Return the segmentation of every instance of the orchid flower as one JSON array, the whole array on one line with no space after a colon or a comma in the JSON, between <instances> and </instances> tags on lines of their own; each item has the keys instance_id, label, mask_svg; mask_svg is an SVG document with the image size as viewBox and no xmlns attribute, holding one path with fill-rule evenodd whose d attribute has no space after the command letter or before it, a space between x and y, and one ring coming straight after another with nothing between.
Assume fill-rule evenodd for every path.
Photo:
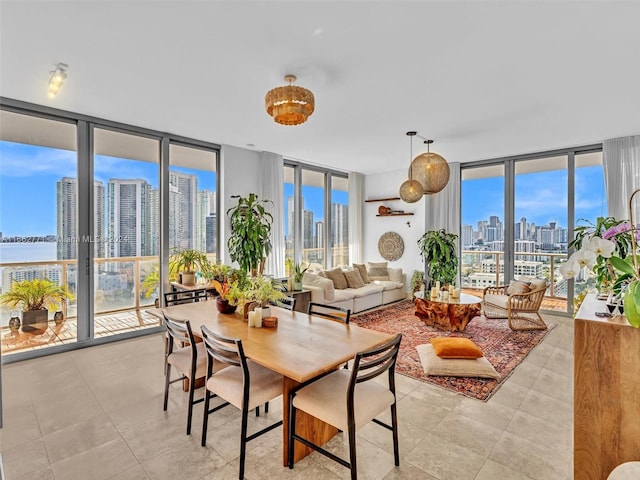
<instances>
[{"instance_id":1,"label":"orchid flower","mask_svg":"<svg viewBox=\"0 0 640 480\"><path fill-rule=\"evenodd\" d=\"M605 258L610 258L614 252L616 245L615 243L609 240L604 239L597 236L593 236L583 247L583 250L587 250L593 252L597 256L601 256Z\"/></svg>"},{"instance_id":2,"label":"orchid flower","mask_svg":"<svg viewBox=\"0 0 640 480\"><path fill-rule=\"evenodd\" d=\"M581 267L586 267L590 269L595 265L597 258L596 254L592 250L582 249L571 256L576 258L572 259Z\"/></svg>"},{"instance_id":3,"label":"orchid flower","mask_svg":"<svg viewBox=\"0 0 640 480\"><path fill-rule=\"evenodd\" d=\"M560 266L559 270L562 276L566 279L574 278L578 273L581 267L570 257L569 260Z\"/></svg>"}]
</instances>

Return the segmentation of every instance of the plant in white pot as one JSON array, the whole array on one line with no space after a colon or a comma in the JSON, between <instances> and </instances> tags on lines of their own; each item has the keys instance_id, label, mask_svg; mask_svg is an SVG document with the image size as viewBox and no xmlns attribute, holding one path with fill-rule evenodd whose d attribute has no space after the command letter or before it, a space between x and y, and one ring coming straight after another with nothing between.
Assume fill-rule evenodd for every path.
<instances>
[{"instance_id":1,"label":"plant in white pot","mask_svg":"<svg viewBox=\"0 0 640 480\"><path fill-rule=\"evenodd\" d=\"M61 286L46 278L44 279L37 279L20 281L12 283L10 290L0 296L0 303L12 307L18 307L22 309L22 331L36 334L41 334L45 332L48 324L48 310L58 310L63 303L69 300L73 301L74 297L68 290L66 286Z\"/></svg>"},{"instance_id":2,"label":"plant in white pot","mask_svg":"<svg viewBox=\"0 0 640 480\"><path fill-rule=\"evenodd\" d=\"M181 283L185 285L195 285L195 275L198 270L202 271L206 271L210 265L205 253L192 249L179 249L172 254L169 262L171 273L177 273L181 275L182 279Z\"/></svg>"}]
</instances>

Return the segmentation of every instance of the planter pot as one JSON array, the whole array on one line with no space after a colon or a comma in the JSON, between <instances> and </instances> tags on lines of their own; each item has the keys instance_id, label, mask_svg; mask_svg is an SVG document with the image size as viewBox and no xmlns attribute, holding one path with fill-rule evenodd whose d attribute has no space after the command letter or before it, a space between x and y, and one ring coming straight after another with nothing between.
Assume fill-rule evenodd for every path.
<instances>
[{"instance_id":1,"label":"planter pot","mask_svg":"<svg viewBox=\"0 0 640 480\"><path fill-rule=\"evenodd\" d=\"M216 302L216 307L219 312L225 314L230 314L235 312L237 307L238 306L229 304L228 300L217 297Z\"/></svg>"},{"instance_id":2,"label":"planter pot","mask_svg":"<svg viewBox=\"0 0 640 480\"><path fill-rule=\"evenodd\" d=\"M36 335L37 334L43 334L46 330L48 326L48 311L45 309L42 310L28 311L23 312L22 317L22 331L28 333Z\"/></svg>"},{"instance_id":3,"label":"planter pot","mask_svg":"<svg viewBox=\"0 0 640 480\"><path fill-rule=\"evenodd\" d=\"M182 272L182 282L180 282L184 285L195 285L195 272Z\"/></svg>"},{"instance_id":4,"label":"planter pot","mask_svg":"<svg viewBox=\"0 0 640 480\"><path fill-rule=\"evenodd\" d=\"M248 302L244 304L241 314L243 319L248 319L248 313L254 309L257 305L255 302Z\"/></svg>"},{"instance_id":5,"label":"planter pot","mask_svg":"<svg viewBox=\"0 0 640 480\"><path fill-rule=\"evenodd\" d=\"M267 316L262 319L262 326L268 328L273 328L277 326L278 321L277 317L273 316Z\"/></svg>"},{"instance_id":6,"label":"planter pot","mask_svg":"<svg viewBox=\"0 0 640 480\"><path fill-rule=\"evenodd\" d=\"M62 311L56 311L54 314L54 321L56 325L61 325L64 321L64 315Z\"/></svg>"},{"instance_id":7,"label":"planter pot","mask_svg":"<svg viewBox=\"0 0 640 480\"><path fill-rule=\"evenodd\" d=\"M294 290L297 291L301 291L302 289L302 283L301 281L299 282L294 282Z\"/></svg>"}]
</instances>

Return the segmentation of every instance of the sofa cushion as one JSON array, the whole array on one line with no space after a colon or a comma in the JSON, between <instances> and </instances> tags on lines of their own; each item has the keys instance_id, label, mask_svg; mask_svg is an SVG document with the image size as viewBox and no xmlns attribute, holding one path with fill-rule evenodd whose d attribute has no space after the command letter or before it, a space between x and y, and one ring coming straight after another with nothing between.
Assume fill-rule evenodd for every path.
<instances>
[{"instance_id":1,"label":"sofa cushion","mask_svg":"<svg viewBox=\"0 0 640 480\"><path fill-rule=\"evenodd\" d=\"M354 268L354 270L344 272L345 277L349 288L357 289L366 286L358 270Z\"/></svg>"},{"instance_id":2,"label":"sofa cushion","mask_svg":"<svg viewBox=\"0 0 640 480\"><path fill-rule=\"evenodd\" d=\"M430 339L430 342L436 354L441 358L479 358L483 356L482 350L470 339L461 337L435 337Z\"/></svg>"},{"instance_id":3,"label":"sofa cushion","mask_svg":"<svg viewBox=\"0 0 640 480\"><path fill-rule=\"evenodd\" d=\"M389 276L387 262L368 262L368 274L371 280L388 280Z\"/></svg>"},{"instance_id":4,"label":"sofa cushion","mask_svg":"<svg viewBox=\"0 0 640 480\"><path fill-rule=\"evenodd\" d=\"M366 266L363 264L352 264L353 268L359 272L362 279L365 284L370 283L370 281L367 270Z\"/></svg>"},{"instance_id":5,"label":"sofa cushion","mask_svg":"<svg viewBox=\"0 0 640 480\"><path fill-rule=\"evenodd\" d=\"M531 289L532 290L536 290L547 286L547 283L545 279L537 279L535 278L530 281Z\"/></svg>"},{"instance_id":6,"label":"sofa cushion","mask_svg":"<svg viewBox=\"0 0 640 480\"><path fill-rule=\"evenodd\" d=\"M530 285L529 282L525 282L517 280L511 280L507 289L506 292L508 295L529 293L530 289Z\"/></svg>"},{"instance_id":7,"label":"sofa cushion","mask_svg":"<svg viewBox=\"0 0 640 480\"><path fill-rule=\"evenodd\" d=\"M358 298L378 293L382 292L383 290L382 286L374 284L368 284L356 289L348 289L344 291L351 292L353 296Z\"/></svg>"},{"instance_id":8,"label":"sofa cushion","mask_svg":"<svg viewBox=\"0 0 640 480\"><path fill-rule=\"evenodd\" d=\"M473 359L445 359L437 356L431 344L425 344L416 346L424 372L428 375L450 376L463 377L476 377L497 379L501 377L490 362L484 357Z\"/></svg>"},{"instance_id":9,"label":"sofa cushion","mask_svg":"<svg viewBox=\"0 0 640 480\"><path fill-rule=\"evenodd\" d=\"M338 302L348 300L352 300L355 296L354 292L358 291L357 290L351 289L345 289L343 290L335 290L334 298L333 300L334 302Z\"/></svg>"},{"instance_id":10,"label":"sofa cushion","mask_svg":"<svg viewBox=\"0 0 640 480\"><path fill-rule=\"evenodd\" d=\"M348 288L348 284L343 271L339 268L335 268L331 270L325 270L324 272L325 276L333 282L335 289L340 290Z\"/></svg>"},{"instance_id":11,"label":"sofa cushion","mask_svg":"<svg viewBox=\"0 0 640 480\"><path fill-rule=\"evenodd\" d=\"M333 282L330 279L322 277L313 273L305 272L302 281L303 285L315 286L323 289L324 295L324 299L330 302L334 300L335 296L335 291Z\"/></svg>"},{"instance_id":12,"label":"sofa cushion","mask_svg":"<svg viewBox=\"0 0 640 480\"><path fill-rule=\"evenodd\" d=\"M389 267L388 270L389 280L397 282L404 284L403 272L402 268L395 268Z\"/></svg>"},{"instance_id":13,"label":"sofa cushion","mask_svg":"<svg viewBox=\"0 0 640 480\"><path fill-rule=\"evenodd\" d=\"M395 281L387 280L374 280L373 284L377 285L382 286L385 291L401 288L403 287L403 284L399 282Z\"/></svg>"},{"instance_id":14,"label":"sofa cushion","mask_svg":"<svg viewBox=\"0 0 640 480\"><path fill-rule=\"evenodd\" d=\"M485 303L489 303L496 306L503 308L503 309L507 309L508 296L504 295L486 294L484 298Z\"/></svg>"}]
</instances>

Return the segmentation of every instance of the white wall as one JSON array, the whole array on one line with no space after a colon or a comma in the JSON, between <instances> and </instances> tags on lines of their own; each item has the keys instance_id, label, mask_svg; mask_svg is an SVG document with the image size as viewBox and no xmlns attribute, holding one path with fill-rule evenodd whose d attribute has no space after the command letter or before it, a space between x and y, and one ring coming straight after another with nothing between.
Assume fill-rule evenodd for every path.
<instances>
[{"instance_id":1,"label":"white wall","mask_svg":"<svg viewBox=\"0 0 640 480\"><path fill-rule=\"evenodd\" d=\"M363 203L363 224L364 235L363 258L365 262L375 262L384 261L378 250L378 242L382 234L391 231L399 234L404 242L404 253L399 259L388 264L393 267L402 267L408 283L414 270L424 271L424 265L420 256L417 242L424 232L425 220L425 203L423 198L416 203L408 204L401 200L379 202ZM379 174L365 175L364 182L364 199L399 197L399 186L407 179L407 168ZM399 216L377 217L378 209L382 204L396 210L403 210L407 212L413 212L414 216ZM410 226L406 224L410 221Z\"/></svg>"},{"instance_id":2,"label":"white wall","mask_svg":"<svg viewBox=\"0 0 640 480\"><path fill-rule=\"evenodd\" d=\"M221 220L220 224L221 254L222 263L232 265L226 247L231 225L225 211L238 203L235 199L230 199L231 195L237 195L246 196L250 193L258 193L260 189L259 164L261 156L260 152L240 148L226 145L222 145L221 150L220 173L220 198L221 204L217 210Z\"/></svg>"}]
</instances>

